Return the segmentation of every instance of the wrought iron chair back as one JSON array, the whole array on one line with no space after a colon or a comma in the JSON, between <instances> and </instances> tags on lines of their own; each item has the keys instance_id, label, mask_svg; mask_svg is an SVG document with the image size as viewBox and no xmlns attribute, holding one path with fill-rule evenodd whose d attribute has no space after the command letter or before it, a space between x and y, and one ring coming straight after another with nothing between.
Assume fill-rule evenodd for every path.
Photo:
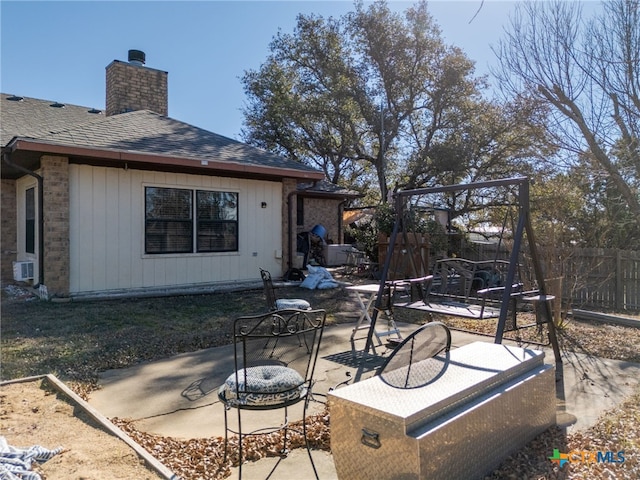
<instances>
[{"instance_id":1,"label":"wrought iron chair back","mask_svg":"<svg viewBox=\"0 0 640 480\"><path fill-rule=\"evenodd\" d=\"M281 454L286 457L289 428L287 408L303 401L302 432L310 461L317 478L317 474L307 437L306 416L314 384L314 376L327 313L323 310L279 310L257 315L240 317L235 320L233 329L234 351L234 371L220 388L218 395L225 407L225 460L227 455L229 432L239 435L240 479L242 475L243 449L243 437L260 433L270 433L281 430L283 434ZM257 429L247 433L243 431L241 412L245 410L271 410L284 409L284 422L277 426ZM237 431L231 430L227 416L232 407L237 410Z\"/></svg>"},{"instance_id":2,"label":"wrought iron chair back","mask_svg":"<svg viewBox=\"0 0 640 480\"><path fill-rule=\"evenodd\" d=\"M270 310L297 309L304 310L311 310L311 305L307 300L301 299L289 299L277 298L273 284L272 277L269 271L262 269L260 269L261 276L263 283L264 292L266 300L267 308Z\"/></svg>"},{"instance_id":3,"label":"wrought iron chair back","mask_svg":"<svg viewBox=\"0 0 640 480\"><path fill-rule=\"evenodd\" d=\"M271 276L270 272L260 269L267 306L271 310L276 310L276 298Z\"/></svg>"}]
</instances>

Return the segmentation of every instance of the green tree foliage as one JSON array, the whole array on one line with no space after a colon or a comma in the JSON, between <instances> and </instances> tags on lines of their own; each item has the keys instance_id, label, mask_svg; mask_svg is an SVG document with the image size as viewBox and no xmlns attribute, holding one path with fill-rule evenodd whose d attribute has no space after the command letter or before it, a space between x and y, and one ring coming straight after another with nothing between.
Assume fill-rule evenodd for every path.
<instances>
[{"instance_id":1,"label":"green tree foliage","mask_svg":"<svg viewBox=\"0 0 640 480\"><path fill-rule=\"evenodd\" d=\"M356 239L356 243L362 248L368 257L377 262L378 258L378 235L391 236L395 224L397 220L397 214L394 203L382 203L375 211L374 215L367 221L361 223L357 228L347 227L348 234ZM420 209L414 206L406 205L402 213L402 219L398 229L401 236L404 232L410 235L417 233L428 233L431 253L445 251L448 247L448 240L445 228L436 221L431 210Z\"/></svg>"},{"instance_id":2,"label":"green tree foliage","mask_svg":"<svg viewBox=\"0 0 640 480\"><path fill-rule=\"evenodd\" d=\"M352 94L358 86L357 72L344 60L349 57L349 48L344 42L344 27L339 20L300 15L294 35L277 34L270 47L272 53L258 71L247 71L242 80L249 100L245 112L245 127L243 137L248 142L274 152L320 168L328 180L338 184L345 180L352 180L365 173L358 165L345 161L355 156L354 147L365 130Z\"/></svg>"},{"instance_id":3,"label":"green tree foliage","mask_svg":"<svg viewBox=\"0 0 640 480\"><path fill-rule=\"evenodd\" d=\"M428 11L426 2L418 3L401 14L392 12L383 0L367 6L356 2L354 11L338 19L300 15L293 34L278 33L270 45L270 55L258 70L245 72L243 82L248 101L245 110L244 140L322 169L329 181L356 189L382 202L389 201L389 188L415 188L443 183L483 180L526 173L531 160L547 154L540 143L544 113L534 99L522 95L507 105L483 100L481 93L486 87L486 79L474 77L474 65L459 48L445 45L438 27ZM470 208L470 202L462 202L459 209Z\"/></svg>"},{"instance_id":4,"label":"green tree foliage","mask_svg":"<svg viewBox=\"0 0 640 480\"><path fill-rule=\"evenodd\" d=\"M581 166L573 167L567 171L533 184L531 205L534 225L538 241L546 245L629 249L640 250L640 232L633 216L611 180L592 173L589 164L585 163Z\"/></svg>"}]
</instances>

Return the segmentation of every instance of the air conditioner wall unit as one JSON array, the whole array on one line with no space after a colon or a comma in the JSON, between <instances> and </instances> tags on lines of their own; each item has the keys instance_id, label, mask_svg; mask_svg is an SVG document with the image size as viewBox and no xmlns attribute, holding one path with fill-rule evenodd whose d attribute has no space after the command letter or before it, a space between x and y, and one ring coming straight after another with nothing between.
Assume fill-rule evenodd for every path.
<instances>
[{"instance_id":1,"label":"air conditioner wall unit","mask_svg":"<svg viewBox=\"0 0 640 480\"><path fill-rule=\"evenodd\" d=\"M13 263L13 275L15 281L23 281L35 278L34 277L34 261L18 261Z\"/></svg>"}]
</instances>

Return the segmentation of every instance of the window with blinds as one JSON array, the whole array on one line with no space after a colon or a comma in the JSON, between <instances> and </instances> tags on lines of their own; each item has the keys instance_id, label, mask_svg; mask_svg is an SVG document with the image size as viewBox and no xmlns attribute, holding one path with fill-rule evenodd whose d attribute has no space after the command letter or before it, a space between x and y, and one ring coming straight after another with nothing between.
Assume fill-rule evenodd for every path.
<instances>
[{"instance_id":1,"label":"window with blinds","mask_svg":"<svg viewBox=\"0 0 640 480\"><path fill-rule=\"evenodd\" d=\"M145 194L145 253L191 253L193 249L193 195L192 190L168 188L147 187Z\"/></svg>"},{"instance_id":2,"label":"window with blinds","mask_svg":"<svg viewBox=\"0 0 640 480\"><path fill-rule=\"evenodd\" d=\"M238 251L238 220L237 215L238 197L237 193L206 191L197 191L197 252L215 252Z\"/></svg>"},{"instance_id":3,"label":"window with blinds","mask_svg":"<svg viewBox=\"0 0 640 480\"><path fill-rule=\"evenodd\" d=\"M145 187L145 253L153 254L207 252L225 252L238 250L238 194L233 192L206 191L185 189L153 187Z\"/></svg>"}]
</instances>

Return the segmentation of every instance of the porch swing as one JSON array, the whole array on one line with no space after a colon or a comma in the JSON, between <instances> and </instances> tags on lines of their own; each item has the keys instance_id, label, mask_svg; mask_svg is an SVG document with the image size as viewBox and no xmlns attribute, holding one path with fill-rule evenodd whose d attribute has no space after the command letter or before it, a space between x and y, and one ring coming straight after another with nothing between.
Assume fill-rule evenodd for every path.
<instances>
[{"instance_id":1,"label":"porch swing","mask_svg":"<svg viewBox=\"0 0 640 480\"><path fill-rule=\"evenodd\" d=\"M427 277L406 279L406 283L411 284L409 300L403 303L397 303L395 306L424 311L430 314L444 314L478 320L497 318L500 316L500 299L495 296L504 290L504 281L510 262L498 259L509 217L513 221L511 209L507 209L498 238L498 242L492 260L473 260L463 257L451 256L437 260L431 270L432 274ZM535 294L538 290L524 291L524 284L518 279L523 278L519 275L520 263L516 262L516 273L512 287L512 303L515 303L518 296ZM403 213L404 225L410 225L411 219ZM512 231L516 227L512 223ZM507 325L514 325L513 321Z\"/></svg>"},{"instance_id":2,"label":"porch swing","mask_svg":"<svg viewBox=\"0 0 640 480\"><path fill-rule=\"evenodd\" d=\"M484 182L399 191L395 195L396 216L393 231L389 240L388 252L381 272L376 306L381 307L386 286L392 281L397 289L405 285L409 300L393 306L423 311L429 314L430 320L433 314L448 315L478 320L498 318L494 341L502 344L504 332L525 327L517 324L517 303L524 301L533 302L537 308L544 309L542 317L548 325L548 336L557 364L561 361L550 304L551 296L547 295L542 267L537 253L533 230L531 226L529 204L529 180L525 176ZM499 261L496 255L493 261L474 262L470 260L455 258L443 259L430 275L421 275L415 263L412 244L407 238L410 219L404 206L413 196L472 190L488 189L502 187L514 188L517 199L517 221L513 234L513 247L508 261ZM526 233L536 285L533 289L525 290L522 282L517 277L523 237ZM404 258L411 263L411 277L401 280L388 278L395 276L396 269L392 267L392 255L399 235L403 235L406 251ZM495 270L500 262L500 269L506 268L506 274L500 281L501 285L490 285L486 282L482 287L471 292L476 272L487 267ZM450 274L456 279L460 288L458 295L448 295L446 290ZM377 307L373 313L365 350L370 349L377 316ZM502 243L507 218L505 218L500 239ZM445 271L448 278L442 278Z\"/></svg>"},{"instance_id":3,"label":"porch swing","mask_svg":"<svg viewBox=\"0 0 640 480\"><path fill-rule=\"evenodd\" d=\"M513 232L514 228L511 208L507 209L504 218L492 260L484 260L476 261L458 257L438 259L433 268L434 277L438 280L431 293L445 297L450 296L462 298L466 300L474 293L479 297L496 287L501 287L510 262L503 260L499 260L500 248L502 247L507 223L511 216ZM458 291L452 294L451 287L456 287ZM522 278L517 274L515 278ZM515 267L519 270L519 264ZM522 286L517 284L518 289Z\"/></svg>"}]
</instances>

